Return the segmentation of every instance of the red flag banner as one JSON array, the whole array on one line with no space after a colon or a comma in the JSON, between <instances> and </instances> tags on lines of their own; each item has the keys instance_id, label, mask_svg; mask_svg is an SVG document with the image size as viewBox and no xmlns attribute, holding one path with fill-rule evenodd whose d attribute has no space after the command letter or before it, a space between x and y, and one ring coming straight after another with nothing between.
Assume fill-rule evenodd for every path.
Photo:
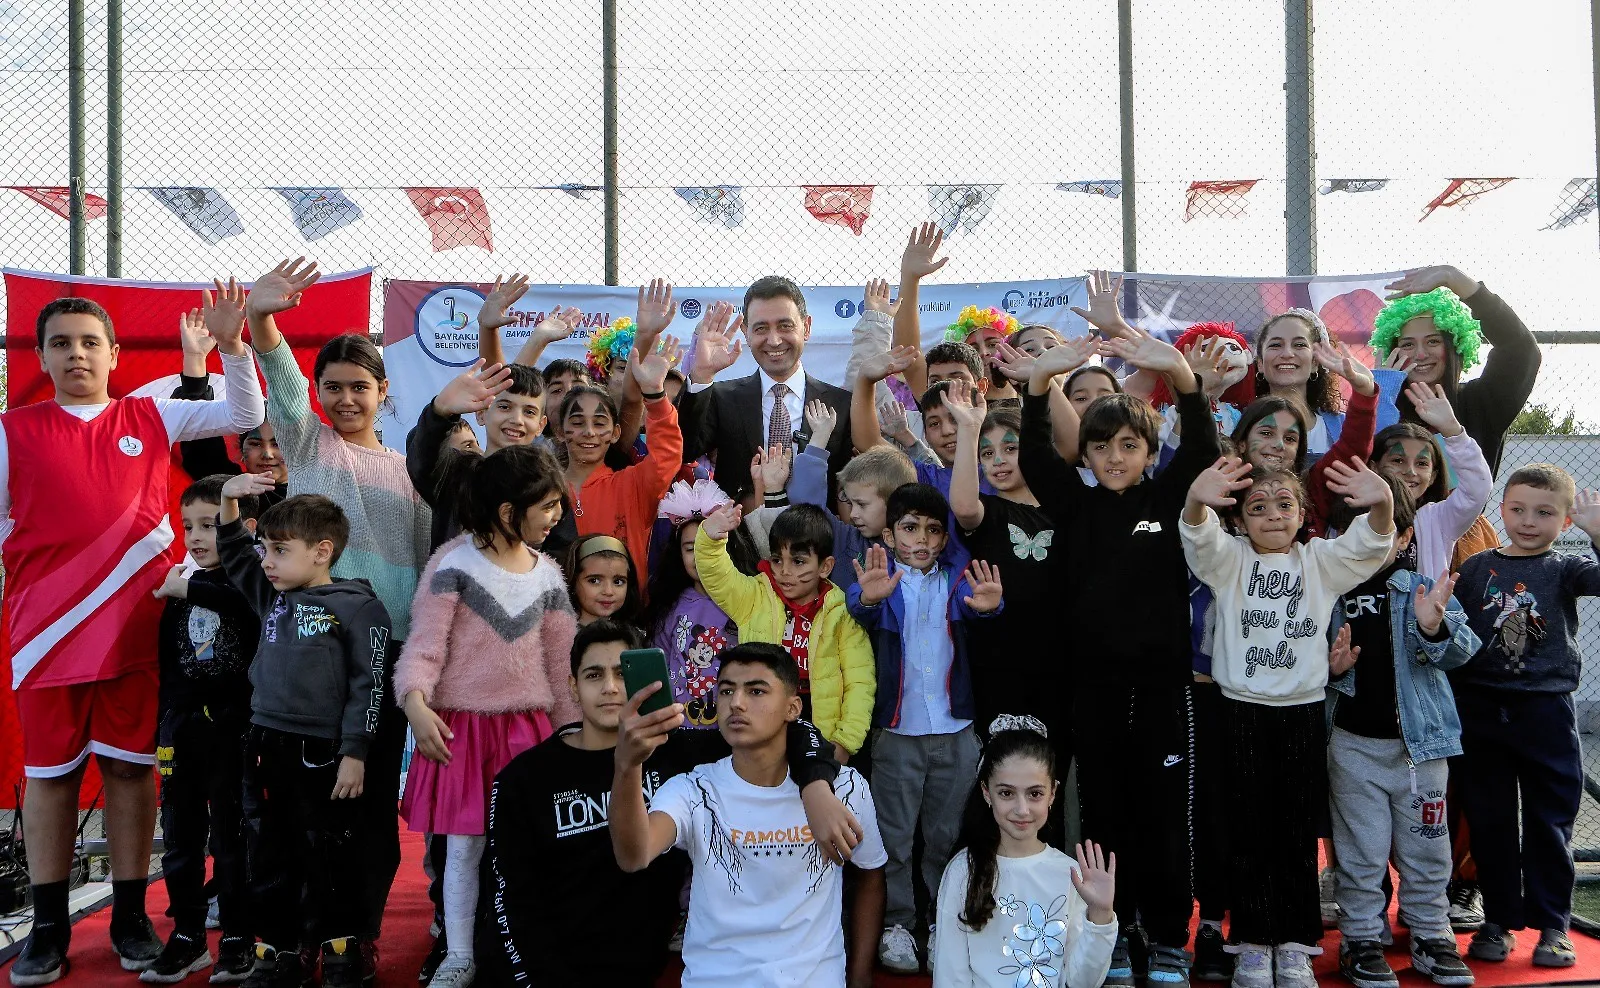
<instances>
[{"instance_id":1,"label":"red flag banner","mask_svg":"<svg viewBox=\"0 0 1600 988\"><path fill-rule=\"evenodd\" d=\"M8 187L35 201L64 219L69 219L71 197L69 189L64 187ZM103 218L107 215L108 207L107 201L101 196L85 193L85 217L90 220Z\"/></svg>"},{"instance_id":2,"label":"red flag banner","mask_svg":"<svg viewBox=\"0 0 1600 988\"><path fill-rule=\"evenodd\" d=\"M1259 180L1209 180L1192 182L1187 190L1186 205L1183 219L1185 223L1198 216L1233 218L1243 215L1247 208L1246 196Z\"/></svg>"},{"instance_id":3,"label":"red flag banner","mask_svg":"<svg viewBox=\"0 0 1600 988\"><path fill-rule=\"evenodd\" d=\"M847 227L859 237L870 215L874 186L864 186L805 186L805 209L820 222Z\"/></svg>"},{"instance_id":4,"label":"red flag banner","mask_svg":"<svg viewBox=\"0 0 1600 988\"><path fill-rule=\"evenodd\" d=\"M432 250L436 253L464 246L475 246L493 252L490 217L486 203L479 189L452 187L418 187L405 189L418 213L428 224L432 240Z\"/></svg>"},{"instance_id":5,"label":"red flag banner","mask_svg":"<svg viewBox=\"0 0 1600 988\"><path fill-rule=\"evenodd\" d=\"M36 356L36 316L46 303L69 296L89 297L107 308L119 345L118 365L111 375L111 394L118 398L179 371L182 359L178 330L181 315L201 303L200 289L210 285L125 281L46 274L6 269L4 273L6 292L6 365L8 376L8 408L51 399L55 389ZM369 332L371 270L329 275L305 291L301 305L276 319L309 380L317 352L326 340L346 332ZM0 633L0 808L11 806L15 784L22 778L21 747L11 689L10 659ZM180 471L175 453L170 492L175 501L189 479ZM91 800L100 787L92 766L84 781L83 801ZM221 372L220 359L213 353L209 362L212 372Z\"/></svg>"},{"instance_id":6,"label":"red flag banner","mask_svg":"<svg viewBox=\"0 0 1600 988\"><path fill-rule=\"evenodd\" d=\"M1427 204L1419 220L1424 220L1437 209L1469 205L1472 199L1502 187L1515 179L1508 178L1461 178L1451 179L1444 191Z\"/></svg>"}]
</instances>

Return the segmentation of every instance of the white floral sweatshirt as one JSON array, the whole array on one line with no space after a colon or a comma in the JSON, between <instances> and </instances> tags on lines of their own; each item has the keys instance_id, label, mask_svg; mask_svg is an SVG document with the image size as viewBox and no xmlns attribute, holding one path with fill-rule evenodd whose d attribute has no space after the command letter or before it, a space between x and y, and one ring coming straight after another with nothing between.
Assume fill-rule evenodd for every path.
<instances>
[{"instance_id":1,"label":"white floral sweatshirt","mask_svg":"<svg viewBox=\"0 0 1600 988\"><path fill-rule=\"evenodd\" d=\"M1335 540L1314 538L1283 553L1258 553L1246 537L1226 534L1215 512L1208 508L1200 525L1179 524L1186 560L1195 577L1210 587L1216 597L1211 610L1215 617L1212 674L1226 696L1239 701L1284 706L1321 701L1329 678L1327 633L1336 599L1381 570L1394 534L1378 535L1363 514Z\"/></svg>"}]
</instances>

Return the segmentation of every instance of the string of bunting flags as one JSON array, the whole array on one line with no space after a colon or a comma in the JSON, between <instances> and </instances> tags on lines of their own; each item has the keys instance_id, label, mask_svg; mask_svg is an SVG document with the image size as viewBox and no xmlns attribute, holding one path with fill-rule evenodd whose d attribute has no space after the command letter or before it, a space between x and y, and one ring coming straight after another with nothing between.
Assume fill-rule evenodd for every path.
<instances>
[{"instance_id":1,"label":"string of bunting flags","mask_svg":"<svg viewBox=\"0 0 1600 988\"><path fill-rule=\"evenodd\" d=\"M492 253L494 245L490 206L482 190L470 187L409 187L401 189L428 228L434 253L471 245ZM207 187L147 187L142 189L201 240L212 246L245 232L240 214L218 189ZM362 219L365 213L344 189L337 187L271 187L284 201L299 232L313 242ZM930 218L948 235L974 232L986 218L1005 187L1001 184L925 185ZM839 226L860 237L871 216L876 185L808 185L798 187L804 210L821 223ZM1187 185L1182 221L1237 218L1247 213L1250 193L1262 179L1195 180ZM741 226L745 217L744 187L737 185L671 187L697 221L731 230ZM1595 177L1568 180L1544 230L1560 230L1589 220L1600 208ZM1422 207L1419 223L1440 209L1469 207L1475 200L1518 180L1514 177L1462 177L1448 179L1445 188ZM66 187L7 186L65 220L70 212L70 193ZM1320 195L1374 193L1388 188L1390 178L1336 178L1322 181ZM1104 179L1055 182L1057 191L1120 199L1123 181ZM536 187L587 201L603 189L597 185L566 183ZM107 216L107 202L101 195L85 194L85 216L92 221Z\"/></svg>"}]
</instances>

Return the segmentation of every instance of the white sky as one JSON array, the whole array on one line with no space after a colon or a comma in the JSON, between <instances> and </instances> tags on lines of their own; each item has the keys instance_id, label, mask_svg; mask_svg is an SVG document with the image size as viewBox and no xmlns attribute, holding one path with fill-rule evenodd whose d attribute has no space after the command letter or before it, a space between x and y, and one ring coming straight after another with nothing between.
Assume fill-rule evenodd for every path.
<instances>
[{"instance_id":1,"label":"white sky","mask_svg":"<svg viewBox=\"0 0 1600 988\"><path fill-rule=\"evenodd\" d=\"M663 273L683 284L737 284L773 270L824 285L892 275L907 227L928 216L925 183L1004 183L985 224L950 243L949 282L1049 277L1120 264L1120 203L1054 190L1054 182L1118 176L1116 6L1106 0L756 3L619 0L624 283ZM528 186L601 182L599 5L497 0L126 0L126 185L214 185L240 210L247 233L207 248L142 191L126 193L124 276L182 280L258 272L282 254L313 253L329 271L375 264L381 277L485 278L498 270L527 269L538 283L600 281L602 204ZM1318 175L1394 179L1383 192L1318 197L1323 273L1379 271L1449 259L1488 281L1539 330L1599 329L1588 294L1600 273L1597 219L1560 231L1542 231L1567 179L1596 174L1588 3L1542 0L1511 7L1487 0L1318 0L1315 62ZM1284 272L1282 0L1138 0L1134 10L1140 268L1154 272L1268 275ZM0 185L66 184L65 27L61 0L0 0ZM402 185L480 186L493 214L496 253L467 248L435 255ZM28 268L65 269L66 223L15 193L0 192L0 262ZM367 218L311 245L296 232L273 185L343 185ZM862 237L809 219L795 185L877 184L873 215ZM1260 177L1243 218L1181 220L1188 181ZM746 223L735 231L696 222L670 185L745 184ZM1537 394L1600 415L1583 382L1600 370L1600 347L1596 356L1553 354ZM1517 176L1519 180L1465 208L1416 219L1450 177ZM103 183L103 133L91 122L92 185ZM103 23L91 13L91 67L103 67ZM103 81L91 75L91 121L98 119ZM103 256L103 223L91 224L91 258Z\"/></svg>"}]
</instances>

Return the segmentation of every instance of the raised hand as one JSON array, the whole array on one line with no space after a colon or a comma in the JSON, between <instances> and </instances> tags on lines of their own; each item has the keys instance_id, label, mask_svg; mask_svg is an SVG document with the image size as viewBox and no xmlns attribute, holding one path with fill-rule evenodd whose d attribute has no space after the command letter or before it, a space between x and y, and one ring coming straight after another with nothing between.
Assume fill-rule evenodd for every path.
<instances>
[{"instance_id":1,"label":"raised hand","mask_svg":"<svg viewBox=\"0 0 1600 988\"><path fill-rule=\"evenodd\" d=\"M729 302L719 301L712 305L695 331L694 344L694 366L691 377L694 384L710 384L717 374L735 364L742 350L742 340L737 337L743 324L743 317L734 315L735 309Z\"/></svg>"},{"instance_id":2,"label":"raised hand","mask_svg":"<svg viewBox=\"0 0 1600 988\"><path fill-rule=\"evenodd\" d=\"M914 363L921 355L917 347L909 345L902 345L887 351L872 354L862 359L858 366L858 374L865 380L876 383L896 374L902 373Z\"/></svg>"},{"instance_id":3,"label":"raised hand","mask_svg":"<svg viewBox=\"0 0 1600 988\"><path fill-rule=\"evenodd\" d=\"M890 398L878 403L877 408L880 430L883 436L896 442L903 446L911 446L916 438L910 429L906 410L899 400Z\"/></svg>"},{"instance_id":4,"label":"raised hand","mask_svg":"<svg viewBox=\"0 0 1600 988\"><path fill-rule=\"evenodd\" d=\"M900 583L904 570L897 569L891 574L888 567L888 553L882 545L872 545L867 549L865 566L858 560L852 560L860 588L860 600L863 605L874 606L886 600Z\"/></svg>"},{"instance_id":5,"label":"raised hand","mask_svg":"<svg viewBox=\"0 0 1600 988\"><path fill-rule=\"evenodd\" d=\"M1124 279L1120 276L1113 279L1109 272L1104 270L1089 271L1087 290L1089 307L1086 311L1072 306L1071 311L1087 321L1108 338L1128 337L1139 333L1124 320L1118 303Z\"/></svg>"},{"instance_id":6,"label":"raised hand","mask_svg":"<svg viewBox=\"0 0 1600 988\"><path fill-rule=\"evenodd\" d=\"M821 399L813 399L804 405L804 417L811 436L809 444L825 449L838 422L837 411Z\"/></svg>"},{"instance_id":7,"label":"raised hand","mask_svg":"<svg viewBox=\"0 0 1600 988\"><path fill-rule=\"evenodd\" d=\"M464 372L451 380L433 401L434 412L446 417L471 414L487 409L497 396L509 389L512 383L510 367L497 363L485 366L485 361L480 358Z\"/></svg>"},{"instance_id":8,"label":"raised hand","mask_svg":"<svg viewBox=\"0 0 1600 988\"><path fill-rule=\"evenodd\" d=\"M725 539L730 532L739 526L742 516L742 510L736 502L727 502L706 516L701 525L701 530L706 533L707 537L716 540Z\"/></svg>"},{"instance_id":9,"label":"raised hand","mask_svg":"<svg viewBox=\"0 0 1600 988\"><path fill-rule=\"evenodd\" d=\"M1442 436L1453 437L1461 434L1465 430L1459 421L1442 385L1430 385L1412 381L1405 389L1405 395L1410 400L1419 419Z\"/></svg>"},{"instance_id":10,"label":"raised hand","mask_svg":"<svg viewBox=\"0 0 1600 988\"><path fill-rule=\"evenodd\" d=\"M313 285L320 277L316 262L307 262L304 256L293 260L282 261L268 272L256 279L245 300L245 313L252 319L261 318L289 310L300 304L304 291Z\"/></svg>"},{"instance_id":11,"label":"raised hand","mask_svg":"<svg viewBox=\"0 0 1600 988\"><path fill-rule=\"evenodd\" d=\"M1429 637L1437 635L1444 618L1458 575L1447 572L1436 581L1431 589L1425 589L1421 583L1417 586L1414 597L1414 611L1419 628Z\"/></svg>"},{"instance_id":12,"label":"raised hand","mask_svg":"<svg viewBox=\"0 0 1600 988\"><path fill-rule=\"evenodd\" d=\"M479 309L477 320L481 332L492 333L514 322L515 318L510 313L511 306L526 294L530 279L525 274L514 273L508 277L497 276L491 290L485 297Z\"/></svg>"},{"instance_id":13,"label":"raised hand","mask_svg":"<svg viewBox=\"0 0 1600 988\"><path fill-rule=\"evenodd\" d=\"M1592 489L1585 489L1577 493L1569 516L1574 524L1594 541L1600 539L1600 493Z\"/></svg>"},{"instance_id":14,"label":"raised hand","mask_svg":"<svg viewBox=\"0 0 1600 988\"><path fill-rule=\"evenodd\" d=\"M649 353L641 354L638 345L630 349L629 370L644 394L661 394L664 390L667 371L680 359L681 351L677 339L670 335L661 336L657 345L651 347Z\"/></svg>"},{"instance_id":15,"label":"raised hand","mask_svg":"<svg viewBox=\"0 0 1600 988\"><path fill-rule=\"evenodd\" d=\"M1392 494L1388 481L1380 474L1375 472L1361 459L1353 457L1349 462L1333 461L1325 470L1325 480L1328 488L1343 496L1347 504L1353 507L1371 507L1392 501Z\"/></svg>"},{"instance_id":16,"label":"raised hand","mask_svg":"<svg viewBox=\"0 0 1600 988\"><path fill-rule=\"evenodd\" d=\"M1348 623L1341 627L1329 649L1329 667L1330 676L1335 677L1342 675L1354 666L1359 656L1360 647L1351 647L1351 629Z\"/></svg>"},{"instance_id":17,"label":"raised hand","mask_svg":"<svg viewBox=\"0 0 1600 988\"><path fill-rule=\"evenodd\" d=\"M1003 589L998 565L992 566L983 560L973 560L965 574L972 589L972 594L963 598L965 604L977 613L989 613L998 609L1002 603Z\"/></svg>"},{"instance_id":18,"label":"raised hand","mask_svg":"<svg viewBox=\"0 0 1600 988\"><path fill-rule=\"evenodd\" d=\"M426 704L420 691L411 691L405 698L404 708L416 742L416 749L429 759L441 765L449 765L452 755L446 742L453 739L453 734L443 720Z\"/></svg>"},{"instance_id":19,"label":"raised hand","mask_svg":"<svg viewBox=\"0 0 1600 988\"><path fill-rule=\"evenodd\" d=\"M180 316L180 348L185 357L198 357L202 360L217 346L216 341L207 330L201 308L193 308Z\"/></svg>"},{"instance_id":20,"label":"raised hand","mask_svg":"<svg viewBox=\"0 0 1600 988\"><path fill-rule=\"evenodd\" d=\"M185 599L187 595L188 579L183 575L185 567L181 565L174 565L169 570L161 586L154 591L152 596L157 599L170 598Z\"/></svg>"},{"instance_id":21,"label":"raised hand","mask_svg":"<svg viewBox=\"0 0 1600 988\"><path fill-rule=\"evenodd\" d=\"M617 766L630 768L642 765L669 737L671 731L683 724L683 705L675 703L648 714L641 715L640 706L645 699L662 689L668 688L665 683L657 681L648 684L628 700L621 714L618 729L618 742L614 756Z\"/></svg>"},{"instance_id":22,"label":"raised hand","mask_svg":"<svg viewBox=\"0 0 1600 988\"><path fill-rule=\"evenodd\" d=\"M545 319L537 324L529 340L544 346L567 339L579 326L583 318L583 312L575 307L565 307L557 306L546 315Z\"/></svg>"},{"instance_id":23,"label":"raised hand","mask_svg":"<svg viewBox=\"0 0 1600 988\"><path fill-rule=\"evenodd\" d=\"M902 283L911 280L919 280L940 270L948 261L949 257L937 257L944 237L943 231L935 223L925 222L912 230L902 256L901 267Z\"/></svg>"},{"instance_id":24,"label":"raised hand","mask_svg":"<svg viewBox=\"0 0 1600 988\"><path fill-rule=\"evenodd\" d=\"M892 317L897 312L899 305L898 300L890 301L891 290L888 282L883 279L871 279L866 283L863 303L865 310L884 312Z\"/></svg>"},{"instance_id":25,"label":"raised hand","mask_svg":"<svg viewBox=\"0 0 1600 988\"><path fill-rule=\"evenodd\" d=\"M1215 400L1225 391L1229 383L1226 379L1227 356L1222 337L1215 336L1189 346L1183 353L1186 362L1198 380L1201 391L1209 398Z\"/></svg>"},{"instance_id":26,"label":"raised hand","mask_svg":"<svg viewBox=\"0 0 1600 988\"><path fill-rule=\"evenodd\" d=\"M1103 352L1108 355L1118 357L1130 365L1140 369L1164 374L1176 371L1188 372L1188 363L1185 357L1174 347L1148 334L1107 340Z\"/></svg>"},{"instance_id":27,"label":"raised hand","mask_svg":"<svg viewBox=\"0 0 1600 988\"><path fill-rule=\"evenodd\" d=\"M986 399L983 393L963 379L952 379L947 382L946 393L960 402L964 402L981 411L983 415L987 415L987 406Z\"/></svg>"},{"instance_id":28,"label":"raised hand","mask_svg":"<svg viewBox=\"0 0 1600 988\"><path fill-rule=\"evenodd\" d=\"M952 381L952 387L941 395L941 403L956 424L958 431L976 433L981 430L986 414L986 406L974 406L966 388L957 389Z\"/></svg>"},{"instance_id":29,"label":"raised hand","mask_svg":"<svg viewBox=\"0 0 1600 988\"><path fill-rule=\"evenodd\" d=\"M243 473L229 478L224 484L220 492L221 498L237 500L242 497L261 495L275 490L275 485L270 472L257 474Z\"/></svg>"},{"instance_id":30,"label":"raised hand","mask_svg":"<svg viewBox=\"0 0 1600 988\"><path fill-rule=\"evenodd\" d=\"M641 286L638 290L635 330L635 339L648 342L660 335L671 322L677 312L673 302L673 285L664 279L655 278L646 286Z\"/></svg>"},{"instance_id":31,"label":"raised hand","mask_svg":"<svg viewBox=\"0 0 1600 988\"><path fill-rule=\"evenodd\" d=\"M1376 382L1370 370L1356 358L1342 340L1333 345L1318 339L1313 345L1313 356L1316 361L1325 371L1345 377L1351 384L1353 389L1361 394L1370 396L1376 392Z\"/></svg>"},{"instance_id":32,"label":"raised hand","mask_svg":"<svg viewBox=\"0 0 1600 988\"><path fill-rule=\"evenodd\" d=\"M793 446L771 446L764 448L758 448L751 464L751 475L754 489L763 494L780 494L786 489L792 469Z\"/></svg>"},{"instance_id":33,"label":"raised hand","mask_svg":"<svg viewBox=\"0 0 1600 988\"><path fill-rule=\"evenodd\" d=\"M1251 464L1236 457L1222 457L1198 475L1188 491L1189 500L1219 510L1233 506L1236 502L1235 493L1250 486Z\"/></svg>"},{"instance_id":34,"label":"raised hand","mask_svg":"<svg viewBox=\"0 0 1600 988\"><path fill-rule=\"evenodd\" d=\"M1021 384L1029 381L1034 369L1036 358L1029 354L1020 350L1003 340L996 340L989 362L995 367L1009 380Z\"/></svg>"},{"instance_id":35,"label":"raised hand","mask_svg":"<svg viewBox=\"0 0 1600 988\"><path fill-rule=\"evenodd\" d=\"M1077 844L1076 857L1078 868L1072 874L1073 885L1086 905L1086 919L1090 922L1103 925L1111 921L1115 889L1116 859L1114 851L1107 857L1101 847L1091 842Z\"/></svg>"},{"instance_id":36,"label":"raised hand","mask_svg":"<svg viewBox=\"0 0 1600 988\"><path fill-rule=\"evenodd\" d=\"M243 287L231 276L225 286L220 279L213 279L214 290L204 290L200 313L207 332L221 351L231 355L242 355L247 352L242 337L246 319L247 296Z\"/></svg>"},{"instance_id":37,"label":"raised hand","mask_svg":"<svg viewBox=\"0 0 1600 988\"><path fill-rule=\"evenodd\" d=\"M1450 287L1458 297L1465 298L1476 292L1477 281L1452 265L1435 265L1407 271L1402 277L1384 287L1390 294L1386 297L1391 300L1413 294L1425 293L1441 287Z\"/></svg>"}]
</instances>

